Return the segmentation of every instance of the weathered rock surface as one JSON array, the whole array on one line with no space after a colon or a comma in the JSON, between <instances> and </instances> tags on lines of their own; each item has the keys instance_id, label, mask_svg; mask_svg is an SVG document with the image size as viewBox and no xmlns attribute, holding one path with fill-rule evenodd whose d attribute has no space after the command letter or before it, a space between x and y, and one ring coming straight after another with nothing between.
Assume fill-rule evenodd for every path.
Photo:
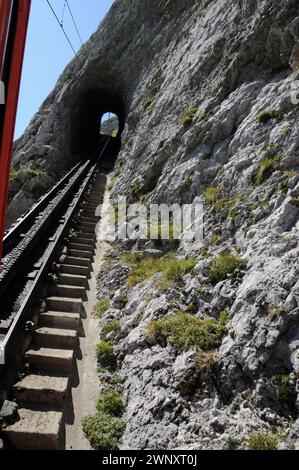
<instances>
[{"instance_id":1,"label":"weathered rock surface","mask_svg":"<svg viewBox=\"0 0 299 470\"><path fill-rule=\"evenodd\" d=\"M248 436L257 433L272 434L275 427L277 444L281 448L299 447L298 421L299 337L298 229L299 225L299 142L298 107L291 102L291 85L298 77L299 12L296 0L246 0L233 2L229 0L183 1L117 0L100 27L61 76L57 85L15 147L15 166L37 166L47 174L39 177L55 179L77 159L72 144L80 118L78 108L85 93L95 88L102 88L123 103L125 122L122 149L117 160L112 198L125 194L131 202L146 196L147 202L190 203L209 188L217 188L217 199L206 205L204 221L205 242L204 251L194 253L183 240L178 246L178 255L197 257L196 269L162 292L156 286L156 277L132 288L127 287L126 282L130 269L118 252L102 271L99 278L99 298L110 298L111 306L102 319L102 325L115 319L122 326L115 336L119 370L124 379L126 429L121 445L124 449L160 448L225 449L238 445L246 447ZM226 334L209 369L198 362L196 350L184 351L146 339L146 332L150 322L189 308L191 303L193 313L199 318L217 318L224 309L230 314ZM215 284L211 278L211 261L225 249L247 261L233 275ZM27 193L28 180L21 181L18 175L18 186L12 190L11 216L16 216L18 199L24 198L24 207L36 198L34 182ZM192 108L194 117L183 126L181 117ZM128 301L124 307L120 301L125 295ZM142 244L136 243L135 249L144 250ZM152 242L147 248L157 248Z\"/></svg>"}]
</instances>

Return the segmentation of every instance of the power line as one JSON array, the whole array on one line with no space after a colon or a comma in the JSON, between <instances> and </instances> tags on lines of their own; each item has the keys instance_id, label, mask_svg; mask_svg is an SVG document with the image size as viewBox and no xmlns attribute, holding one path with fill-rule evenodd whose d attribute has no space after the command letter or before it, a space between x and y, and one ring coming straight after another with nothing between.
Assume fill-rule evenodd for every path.
<instances>
[{"instance_id":1,"label":"power line","mask_svg":"<svg viewBox=\"0 0 299 470\"><path fill-rule=\"evenodd\" d=\"M51 4L49 0L46 0L52 12L56 19L64 34L67 40L75 55L77 58L77 53L69 38L69 37L66 32L64 28L62 23L60 21Z\"/></svg>"},{"instance_id":2,"label":"power line","mask_svg":"<svg viewBox=\"0 0 299 470\"><path fill-rule=\"evenodd\" d=\"M63 26L65 14L67 4L66 6L66 0L64 2L62 17L61 22L60 22L62 26Z\"/></svg>"},{"instance_id":3,"label":"power line","mask_svg":"<svg viewBox=\"0 0 299 470\"><path fill-rule=\"evenodd\" d=\"M68 8L74 25L78 35L80 41L82 46L83 46L83 42L78 28L75 20L68 0L66 0L66 4Z\"/></svg>"}]
</instances>

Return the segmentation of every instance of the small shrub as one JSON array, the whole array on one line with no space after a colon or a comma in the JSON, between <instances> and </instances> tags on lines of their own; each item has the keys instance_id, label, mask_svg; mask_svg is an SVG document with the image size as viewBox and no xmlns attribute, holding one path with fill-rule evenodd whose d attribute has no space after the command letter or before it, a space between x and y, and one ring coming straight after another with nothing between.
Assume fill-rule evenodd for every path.
<instances>
[{"instance_id":1,"label":"small shrub","mask_svg":"<svg viewBox=\"0 0 299 470\"><path fill-rule=\"evenodd\" d=\"M115 374L114 374L111 379L110 383L112 384L110 385L118 385L123 384L125 380L121 375Z\"/></svg>"},{"instance_id":2,"label":"small shrub","mask_svg":"<svg viewBox=\"0 0 299 470\"><path fill-rule=\"evenodd\" d=\"M280 158L277 156L269 158L264 158L259 162L257 170L253 178L253 182L255 186L258 186L262 184L265 180L269 178L277 167L280 162Z\"/></svg>"},{"instance_id":3,"label":"small shrub","mask_svg":"<svg viewBox=\"0 0 299 470\"><path fill-rule=\"evenodd\" d=\"M192 185L192 178L190 176L186 176L184 180L184 187L186 191L188 191Z\"/></svg>"},{"instance_id":4,"label":"small shrub","mask_svg":"<svg viewBox=\"0 0 299 470\"><path fill-rule=\"evenodd\" d=\"M198 108L194 107L190 107L192 108L187 109L184 114L180 117L180 121L183 125L185 129L186 128L190 127L196 114L198 110Z\"/></svg>"},{"instance_id":5,"label":"small shrub","mask_svg":"<svg viewBox=\"0 0 299 470\"><path fill-rule=\"evenodd\" d=\"M116 357L113 350L113 344L109 342L105 341L101 341L103 342L98 343L96 347L96 353L98 362L100 366L112 370L115 368L116 364Z\"/></svg>"},{"instance_id":6,"label":"small shrub","mask_svg":"<svg viewBox=\"0 0 299 470\"><path fill-rule=\"evenodd\" d=\"M227 450L237 450L239 448L240 444L240 442L236 439L229 437L227 441Z\"/></svg>"},{"instance_id":7,"label":"small shrub","mask_svg":"<svg viewBox=\"0 0 299 470\"><path fill-rule=\"evenodd\" d=\"M11 168L10 173L9 181L12 182L16 180L18 173L14 168Z\"/></svg>"},{"instance_id":8,"label":"small shrub","mask_svg":"<svg viewBox=\"0 0 299 470\"><path fill-rule=\"evenodd\" d=\"M119 322L117 321L112 321L103 326L103 327L101 331L101 337L105 339L109 333L113 332L118 331L121 329L121 326Z\"/></svg>"},{"instance_id":9,"label":"small shrub","mask_svg":"<svg viewBox=\"0 0 299 470\"><path fill-rule=\"evenodd\" d=\"M101 318L109 308L110 307L110 303L109 300L105 299L101 299L96 305L94 309L94 314L97 318Z\"/></svg>"},{"instance_id":10,"label":"small shrub","mask_svg":"<svg viewBox=\"0 0 299 470\"><path fill-rule=\"evenodd\" d=\"M217 283L226 279L229 275L234 273L238 269L240 265L244 263L245 261L227 251L225 251L213 259L210 267L211 275L211 280L213 284L217 284Z\"/></svg>"},{"instance_id":11,"label":"small shrub","mask_svg":"<svg viewBox=\"0 0 299 470\"><path fill-rule=\"evenodd\" d=\"M123 433L125 428L125 424L123 420L119 418L114 417L106 413L101 412L97 412L94 416L90 415L83 419L82 423L83 431L93 447L100 450L117 450L119 441Z\"/></svg>"},{"instance_id":12,"label":"small shrub","mask_svg":"<svg viewBox=\"0 0 299 470\"><path fill-rule=\"evenodd\" d=\"M214 204L219 198L219 196L221 192L221 188L219 187L208 187L203 193L203 195L205 199L208 204Z\"/></svg>"},{"instance_id":13,"label":"small shrub","mask_svg":"<svg viewBox=\"0 0 299 470\"><path fill-rule=\"evenodd\" d=\"M275 120L281 121L282 120L284 115L283 111L279 110L275 110L267 109L269 110L265 110L258 115L257 118L256 118L259 123L265 123L272 119L277 119Z\"/></svg>"},{"instance_id":14,"label":"small shrub","mask_svg":"<svg viewBox=\"0 0 299 470\"><path fill-rule=\"evenodd\" d=\"M173 316L165 317L159 320L151 322L148 328L147 337L152 338L154 337L161 338L176 349L181 350L188 350L194 347L196 347L204 351L212 350L220 346L222 337L226 332L226 328L214 320L203 320L184 312L180 312Z\"/></svg>"},{"instance_id":15,"label":"small shrub","mask_svg":"<svg viewBox=\"0 0 299 470\"><path fill-rule=\"evenodd\" d=\"M289 375L276 375L271 378L271 383L276 387L277 393L277 397L283 406L285 404L292 406L291 407L295 406L296 398L297 397L296 388L295 384L292 382Z\"/></svg>"},{"instance_id":16,"label":"small shrub","mask_svg":"<svg viewBox=\"0 0 299 470\"><path fill-rule=\"evenodd\" d=\"M122 414L124 407L122 395L117 392L114 390L108 390L104 392L103 392L98 401L97 407L97 411L100 412L110 414L111 416L118 417Z\"/></svg>"},{"instance_id":17,"label":"small shrub","mask_svg":"<svg viewBox=\"0 0 299 470\"><path fill-rule=\"evenodd\" d=\"M269 433L258 433L252 435L248 437L247 442L247 447L252 450L277 450L278 440L276 437Z\"/></svg>"}]
</instances>

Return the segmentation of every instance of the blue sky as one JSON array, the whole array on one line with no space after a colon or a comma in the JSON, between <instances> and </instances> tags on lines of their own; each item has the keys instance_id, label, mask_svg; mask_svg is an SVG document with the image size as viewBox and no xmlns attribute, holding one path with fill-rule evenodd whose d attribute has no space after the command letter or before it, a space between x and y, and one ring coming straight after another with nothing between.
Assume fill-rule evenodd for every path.
<instances>
[{"instance_id":1,"label":"blue sky","mask_svg":"<svg viewBox=\"0 0 299 470\"><path fill-rule=\"evenodd\" d=\"M15 133L15 138L19 137L25 129L32 117L39 108L43 101L52 90L59 76L69 61L73 58L74 54L48 5L46 0L32 0L31 13L28 32L22 80ZM84 42L88 40L112 5L114 0L68 0L78 26L80 34ZM64 26L76 50L80 48L80 42L69 13L66 9L64 21ZM64 0L49 0L58 16L61 20L63 12Z\"/></svg>"}]
</instances>

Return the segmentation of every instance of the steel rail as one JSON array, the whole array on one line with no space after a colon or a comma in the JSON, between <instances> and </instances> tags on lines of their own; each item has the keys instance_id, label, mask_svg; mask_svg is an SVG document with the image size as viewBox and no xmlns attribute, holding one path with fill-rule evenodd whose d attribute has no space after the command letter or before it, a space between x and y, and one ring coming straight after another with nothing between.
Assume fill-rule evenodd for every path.
<instances>
[{"instance_id":1,"label":"steel rail","mask_svg":"<svg viewBox=\"0 0 299 470\"><path fill-rule=\"evenodd\" d=\"M36 296L40 287L53 264L62 250L64 240L77 213L85 195L86 190L90 183L98 168L98 164L94 164L88 172L88 173L71 203L63 221L60 221L60 226L57 231L55 240L49 243L47 251L49 251L37 274L29 291L18 311L1 344L4 353L8 351L10 343L15 336L22 321L25 320L27 312L29 308Z\"/></svg>"},{"instance_id":2,"label":"steel rail","mask_svg":"<svg viewBox=\"0 0 299 470\"><path fill-rule=\"evenodd\" d=\"M89 161L82 166L76 172L69 180L65 188L54 197L47 206L40 214L31 228L20 242L9 254L5 259L1 267L0 276L0 298L5 292L5 291L14 279L17 274L28 264L27 261L36 246L37 246L41 239L45 238L50 227L51 227L60 211L63 206L68 204L70 199L90 168L92 163Z\"/></svg>"},{"instance_id":3,"label":"steel rail","mask_svg":"<svg viewBox=\"0 0 299 470\"><path fill-rule=\"evenodd\" d=\"M3 242L3 257L5 257L11 250L17 246L17 245L25 235L28 230L32 227L36 218L47 206L50 202L61 189L66 185L68 181L74 174L83 163L78 163L48 192L43 196L31 210L20 219L4 237Z\"/></svg>"}]
</instances>

